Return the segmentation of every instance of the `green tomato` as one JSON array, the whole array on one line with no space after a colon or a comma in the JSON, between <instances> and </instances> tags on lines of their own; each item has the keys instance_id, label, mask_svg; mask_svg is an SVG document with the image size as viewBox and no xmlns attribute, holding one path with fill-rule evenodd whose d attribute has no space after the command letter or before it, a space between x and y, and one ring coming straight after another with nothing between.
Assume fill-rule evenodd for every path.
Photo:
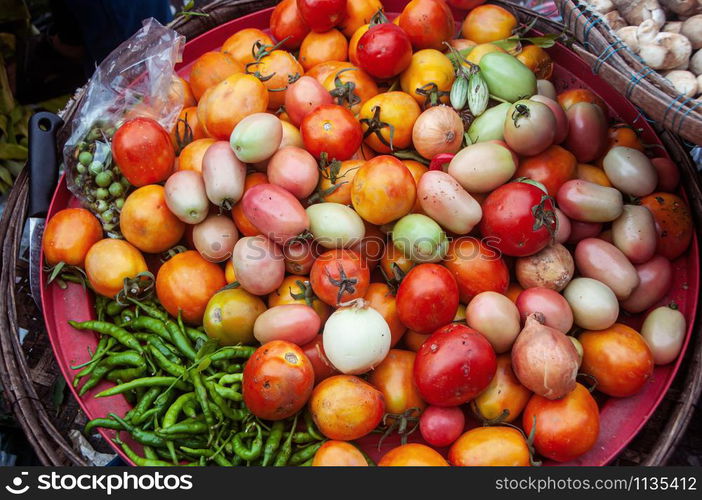
<instances>
[{"instance_id":1,"label":"green tomato","mask_svg":"<svg viewBox=\"0 0 702 500\"><path fill-rule=\"evenodd\" d=\"M103 188L99 188L95 190L95 195L96 199L100 200L104 200L108 198L109 197L109 193L107 189Z\"/></svg>"},{"instance_id":2,"label":"green tomato","mask_svg":"<svg viewBox=\"0 0 702 500\"><path fill-rule=\"evenodd\" d=\"M230 146L239 160L245 163L255 163L263 161L272 156L278 149L282 140L282 125L280 120L274 115L267 113L254 113L241 120L234 129L230 137Z\"/></svg>"},{"instance_id":3,"label":"green tomato","mask_svg":"<svg viewBox=\"0 0 702 500\"><path fill-rule=\"evenodd\" d=\"M124 193L124 189L121 183L117 182L112 182L109 186L108 190L111 196L116 197L114 198L119 197Z\"/></svg>"},{"instance_id":4,"label":"green tomato","mask_svg":"<svg viewBox=\"0 0 702 500\"><path fill-rule=\"evenodd\" d=\"M89 166L93 159L93 155L90 152L86 151L84 151L79 154L78 159L80 163L84 166Z\"/></svg>"},{"instance_id":5,"label":"green tomato","mask_svg":"<svg viewBox=\"0 0 702 500\"><path fill-rule=\"evenodd\" d=\"M109 171L104 171L97 174L95 179L96 184L100 187L109 187L112 182L112 173Z\"/></svg>"},{"instance_id":6,"label":"green tomato","mask_svg":"<svg viewBox=\"0 0 702 500\"><path fill-rule=\"evenodd\" d=\"M488 109L473 121L468 130L468 135L472 143L484 142L491 140L503 140L503 135L504 125L510 105L509 103L503 103Z\"/></svg>"},{"instance_id":7,"label":"green tomato","mask_svg":"<svg viewBox=\"0 0 702 500\"><path fill-rule=\"evenodd\" d=\"M491 95L511 103L524 98L528 98L537 93L536 77L533 72L525 65L510 54L499 52L492 52L484 55L481 59L479 64L482 76L486 82Z\"/></svg>"},{"instance_id":8,"label":"green tomato","mask_svg":"<svg viewBox=\"0 0 702 500\"><path fill-rule=\"evenodd\" d=\"M104 166L102 162L98 161L94 161L90 164L89 168L90 172L94 175L98 174L104 170Z\"/></svg>"},{"instance_id":9,"label":"green tomato","mask_svg":"<svg viewBox=\"0 0 702 500\"><path fill-rule=\"evenodd\" d=\"M422 214L410 214L401 218L392 229L392 240L395 247L406 257L417 263L438 262L444 258L447 252L449 242L445 233L439 225L431 218Z\"/></svg>"}]
</instances>

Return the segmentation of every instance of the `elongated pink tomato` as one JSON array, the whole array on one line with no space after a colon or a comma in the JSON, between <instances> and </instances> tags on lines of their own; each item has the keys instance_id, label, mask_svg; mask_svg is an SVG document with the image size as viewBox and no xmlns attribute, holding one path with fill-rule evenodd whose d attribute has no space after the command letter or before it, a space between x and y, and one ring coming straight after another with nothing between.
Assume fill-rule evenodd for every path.
<instances>
[{"instance_id":1,"label":"elongated pink tomato","mask_svg":"<svg viewBox=\"0 0 702 500\"><path fill-rule=\"evenodd\" d=\"M619 300L626 300L639 284L639 278L634 267L624 254L615 246L599 238L586 238L578 243L574 254L576 266L582 276L595 279L607 285L615 294Z\"/></svg>"},{"instance_id":2,"label":"elongated pink tomato","mask_svg":"<svg viewBox=\"0 0 702 500\"><path fill-rule=\"evenodd\" d=\"M298 147L290 146L279 149L270 159L267 168L267 175L270 183L282 187L299 199L305 198L312 194L317 185L319 177L319 172L317 163L313 156L305 150Z\"/></svg>"},{"instance_id":3,"label":"elongated pink tomato","mask_svg":"<svg viewBox=\"0 0 702 500\"><path fill-rule=\"evenodd\" d=\"M672 286L673 278L673 270L672 265L668 259L662 256L658 255L649 261L635 267L639 278L639 284L633 291L628 298L621 303L622 308L627 311L633 313L639 313L644 311L651 307L661 300L668 292Z\"/></svg>"},{"instance_id":4,"label":"elongated pink tomato","mask_svg":"<svg viewBox=\"0 0 702 500\"><path fill-rule=\"evenodd\" d=\"M253 225L266 236L276 243L282 245L309 229L309 220L307 214L298 199L282 187L271 184L259 184L247 190L242 199L242 206L244 214Z\"/></svg>"},{"instance_id":5,"label":"elongated pink tomato","mask_svg":"<svg viewBox=\"0 0 702 500\"><path fill-rule=\"evenodd\" d=\"M278 289L284 279L285 271L284 257L280 247L264 236L242 237L233 248L232 261L236 278L242 288L255 295L266 295Z\"/></svg>"},{"instance_id":6,"label":"elongated pink tomato","mask_svg":"<svg viewBox=\"0 0 702 500\"><path fill-rule=\"evenodd\" d=\"M588 163L600 157L606 149L608 138L608 127L606 117L599 105L586 102L579 102L570 106L566 111L569 127L568 134L565 140L565 147L572 153L580 163Z\"/></svg>"},{"instance_id":7,"label":"elongated pink tomato","mask_svg":"<svg viewBox=\"0 0 702 500\"><path fill-rule=\"evenodd\" d=\"M578 179L574 179L566 182L560 187L556 196L559 208L571 219L576 221L600 223L613 221L621 215L623 208L623 201L621 192L614 188L602 186L594 183Z\"/></svg>"},{"instance_id":8,"label":"elongated pink tomato","mask_svg":"<svg viewBox=\"0 0 702 500\"><path fill-rule=\"evenodd\" d=\"M275 340L284 340L300 346L304 345L313 340L320 330L321 320L318 314L309 306L301 304L286 304L273 307L267 310L256 319L254 326L254 337L262 344Z\"/></svg>"},{"instance_id":9,"label":"elongated pink tomato","mask_svg":"<svg viewBox=\"0 0 702 500\"><path fill-rule=\"evenodd\" d=\"M417 194L422 210L441 225L450 231L461 235L469 233L482 217L482 210L478 202L450 175L441 171L429 171L422 175L417 187Z\"/></svg>"}]
</instances>

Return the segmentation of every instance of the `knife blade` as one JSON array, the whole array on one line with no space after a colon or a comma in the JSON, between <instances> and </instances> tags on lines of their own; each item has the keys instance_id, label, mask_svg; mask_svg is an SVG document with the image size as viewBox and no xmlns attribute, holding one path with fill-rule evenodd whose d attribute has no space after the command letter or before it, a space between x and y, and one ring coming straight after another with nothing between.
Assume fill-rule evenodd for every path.
<instances>
[{"instance_id":1,"label":"knife blade","mask_svg":"<svg viewBox=\"0 0 702 500\"><path fill-rule=\"evenodd\" d=\"M62 119L53 113L45 112L38 112L31 117L29 123L29 153L27 166L29 174L29 206L28 210L29 244L29 251L30 259L29 266L30 288L32 297L39 310L42 311L40 279L42 270L41 253L41 248L46 216L58 177L58 157L56 143L56 133L63 123Z\"/></svg>"}]
</instances>

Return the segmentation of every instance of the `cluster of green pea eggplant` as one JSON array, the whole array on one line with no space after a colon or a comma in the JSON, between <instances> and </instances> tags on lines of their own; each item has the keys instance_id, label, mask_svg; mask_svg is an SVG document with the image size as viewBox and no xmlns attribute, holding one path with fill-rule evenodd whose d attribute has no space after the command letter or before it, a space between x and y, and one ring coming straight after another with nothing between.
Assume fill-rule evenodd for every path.
<instances>
[{"instance_id":1,"label":"cluster of green pea eggplant","mask_svg":"<svg viewBox=\"0 0 702 500\"><path fill-rule=\"evenodd\" d=\"M73 163L73 184L80 194L85 206L99 219L106 233L112 237L120 237L119 226L119 214L131 187L129 181L125 178L112 158L111 147L111 140L116 130L114 126L107 124L96 123L76 146L72 153Z\"/></svg>"},{"instance_id":2,"label":"cluster of green pea eggplant","mask_svg":"<svg viewBox=\"0 0 702 500\"><path fill-rule=\"evenodd\" d=\"M129 306L97 296L95 306L98 319L82 322L68 322L76 329L96 332L100 335L98 344L89 361L73 368L78 371L73 381L74 388L80 386L79 394L83 395L105 379L118 384L96 394L96 398L122 394L134 407L121 417L113 413L104 418L97 418L87 422L84 432L88 434L98 427L119 431L114 440L135 464L141 466L194 465L237 466L241 465L282 466L310 465L316 452L325 440L314 424L309 413L304 411L286 420L271 422L259 420L246 409L241 392L244 364L255 351L254 347L241 345L220 347L201 330L184 325L180 318L172 318L157 303L127 299ZM134 442L143 446L143 457L120 438L120 431L127 431Z\"/></svg>"}]
</instances>

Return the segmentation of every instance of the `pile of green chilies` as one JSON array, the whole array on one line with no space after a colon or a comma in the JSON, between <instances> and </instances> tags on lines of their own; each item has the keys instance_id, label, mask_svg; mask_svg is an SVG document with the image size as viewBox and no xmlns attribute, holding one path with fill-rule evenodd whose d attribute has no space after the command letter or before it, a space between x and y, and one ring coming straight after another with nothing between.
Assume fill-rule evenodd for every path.
<instances>
[{"instance_id":1,"label":"pile of green chilies","mask_svg":"<svg viewBox=\"0 0 702 500\"><path fill-rule=\"evenodd\" d=\"M134 464L142 466L195 465L218 465L222 466L255 465L267 466L310 465L315 453L325 440L306 411L288 419L274 422L262 421L250 413L242 401L241 387L245 362L254 353L255 347L238 345L220 347L201 330L185 326L180 318L174 319L156 303L131 299L129 306L97 296L95 307L98 319L84 322L68 322L76 329L94 331L101 336L89 362L72 368L79 370L72 383L81 396L104 380L115 382L115 386L93 396L104 397L122 394L134 407L122 417L111 412L106 418L92 419L85 427L86 435L98 426L118 431L114 440ZM143 445L143 457L119 438L119 431L128 431L134 441Z\"/></svg>"}]
</instances>

